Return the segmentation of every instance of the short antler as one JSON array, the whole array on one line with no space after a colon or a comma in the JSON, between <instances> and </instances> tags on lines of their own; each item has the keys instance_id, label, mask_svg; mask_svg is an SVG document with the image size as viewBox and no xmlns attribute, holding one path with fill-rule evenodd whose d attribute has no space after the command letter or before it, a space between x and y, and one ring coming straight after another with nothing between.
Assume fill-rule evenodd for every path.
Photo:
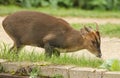
<instances>
[{"instance_id":1,"label":"short antler","mask_svg":"<svg viewBox=\"0 0 120 78\"><path fill-rule=\"evenodd\" d=\"M99 26L95 21L96 27L96 31L99 31Z\"/></svg>"}]
</instances>

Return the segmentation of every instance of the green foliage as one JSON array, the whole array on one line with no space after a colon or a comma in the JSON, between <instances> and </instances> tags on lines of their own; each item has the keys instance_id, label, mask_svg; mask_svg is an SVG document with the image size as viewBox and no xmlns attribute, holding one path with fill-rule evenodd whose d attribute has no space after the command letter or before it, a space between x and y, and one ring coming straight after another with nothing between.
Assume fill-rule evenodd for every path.
<instances>
[{"instance_id":1,"label":"green foliage","mask_svg":"<svg viewBox=\"0 0 120 78\"><path fill-rule=\"evenodd\" d=\"M120 71L120 61L118 60L114 60L111 66L110 70L113 71Z\"/></svg>"},{"instance_id":2,"label":"green foliage","mask_svg":"<svg viewBox=\"0 0 120 78\"><path fill-rule=\"evenodd\" d=\"M112 71L120 71L120 61L116 59L109 59L107 60L99 67L102 68Z\"/></svg>"},{"instance_id":3,"label":"green foliage","mask_svg":"<svg viewBox=\"0 0 120 78\"><path fill-rule=\"evenodd\" d=\"M62 6L63 3L63 6L68 7L73 7L74 1L75 0L59 0Z\"/></svg>"},{"instance_id":4,"label":"green foliage","mask_svg":"<svg viewBox=\"0 0 120 78\"><path fill-rule=\"evenodd\" d=\"M16 4L16 1L18 0L0 0L0 4L5 5L11 4L12 5Z\"/></svg>"},{"instance_id":5,"label":"green foliage","mask_svg":"<svg viewBox=\"0 0 120 78\"><path fill-rule=\"evenodd\" d=\"M119 4L120 6L120 0L85 0L83 1L82 2L83 3L85 4L82 4L81 8L82 6L83 8L84 9L95 9L108 10L120 10ZM82 1L80 0L80 2ZM84 2L84 1L85 1L86 2Z\"/></svg>"},{"instance_id":6,"label":"green foliage","mask_svg":"<svg viewBox=\"0 0 120 78\"><path fill-rule=\"evenodd\" d=\"M44 7L49 6L53 8L56 8L61 6L64 7L68 8L72 7L76 8L74 7L79 7L79 8L92 10L94 9L109 10L120 10L120 0L0 0L0 4L5 5L18 5L18 6L30 8L31 7L38 7L40 6Z\"/></svg>"},{"instance_id":7,"label":"green foliage","mask_svg":"<svg viewBox=\"0 0 120 78\"><path fill-rule=\"evenodd\" d=\"M32 70L29 74L30 77L28 78L36 78L40 75L40 71L38 67L34 67L33 69L32 67Z\"/></svg>"},{"instance_id":8,"label":"green foliage","mask_svg":"<svg viewBox=\"0 0 120 78\"><path fill-rule=\"evenodd\" d=\"M27 7L28 8L33 7L37 7L45 0L19 0L18 4L22 7ZM44 4L44 3L43 2L43 4Z\"/></svg>"},{"instance_id":9,"label":"green foliage","mask_svg":"<svg viewBox=\"0 0 120 78\"><path fill-rule=\"evenodd\" d=\"M89 4L90 7L91 5L91 9L100 9L105 10L107 8L105 7L108 3L107 4L107 0L92 0Z\"/></svg>"}]
</instances>

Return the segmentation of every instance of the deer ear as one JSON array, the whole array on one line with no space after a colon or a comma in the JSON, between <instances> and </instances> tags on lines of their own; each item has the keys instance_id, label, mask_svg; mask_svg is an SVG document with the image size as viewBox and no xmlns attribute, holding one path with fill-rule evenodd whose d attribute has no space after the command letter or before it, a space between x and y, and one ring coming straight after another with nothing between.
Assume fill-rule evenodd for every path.
<instances>
[{"instance_id":1,"label":"deer ear","mask_svg":"<svg viewBox=\"0 0 120 78\"><path fill-rule=\"evenodd\" d=\"M87 34L88 33L85 28L86 27L82 28L81 27L80 32L82 34Z\"/></svg>"},{"instance_id":2,"label":"deer ear","mask_svg":"<svg viewBox=\"0 0 120 78\"><path fill-rule=\"evenodd\" d=\"M81 28L83 29L80 29L80 33L83 38L85 37L88 32L87 32L85 28Z\"/></svg>"},{"instance_id":3,"label":"deer ear","mask_svg":"<svg viewBox=\"0 0 120 78\"><path fill-rule=\"evenodd\" d=\"M88 39L94 32L89 32L85 34L81 34L82 38L84 39Z\"/></svg>"},{"instance_id":4,"label":"deer ear","mask_svg":"<svg viewBox=\"0 0 120 78\"><path fill-rule=\"evenodd\" d=\"M93 32L92 28L90 27L86 27L84 24L84 27L80 29L80 33L83 38L86 38L88 34L89 35L92 31Z\"/></svg>"},{"instance_id":5,"label":"deer ear","mask_svg":"<svg viewBox=\"0 0 120 78\"><path fill-rule=\"evenodd\" d=\"M86 37L86 35L82 34L81 35L84 40Z\"/></svg>"},{"instance_id":6,"label":"deer ear","mask_svg":"<svg viewBox=\"0 0 120 78\"><path fill-rule=\"evenodd\" d=\"M80 33L83 39L84 37L85 39L85 35L87 35L83 32L80 32Z\"/></svg>"}]
</instances>

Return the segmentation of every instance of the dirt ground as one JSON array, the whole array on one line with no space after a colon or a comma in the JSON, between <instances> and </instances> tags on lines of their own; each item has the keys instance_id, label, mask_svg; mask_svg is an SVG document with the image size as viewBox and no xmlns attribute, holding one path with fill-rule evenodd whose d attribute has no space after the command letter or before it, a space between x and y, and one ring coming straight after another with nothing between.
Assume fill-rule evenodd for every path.
<instances>
[{"instance_id":1,"label":"dirt ground","mask_svg":"<svg viewBox=\"0 0 120 78\"><path fill-rule=\"evenodd\" d=\"M105 59L110 59L115 58L120 59L120 39L118 38L113 38L105 37L103 38L102 36L102 42L101 44L102 56L103 54L102 58ZM100 24L110 23L119 24L120 24L120 19L110 18L106 19L102 19L98 18L100 19L94 18L73 18L70 17L66 18L62 18L64 19L70 23L91 23L96 22ZM0 17L0 42L4 42L11 45L11 47L13 43L12 41L9 37L5 32L2 27L1 24L4 18L5 17ZM96 57L90 53L86 50L82 50L80 51L69 53L67 54L79 56L83 55L89 57L87 56L92 57ZM24 48L27 50L32 50L32 49L36 50L40 52L43 52L44 50L44 49L36 47L35 47L28 46Z\"/></svg>"},{"instance_id":2,"label":"dirt ground","mask_svg":"<svg viewBox=\"0 0 120 78\"><path fill-rule=\"evenodd\" d=\"M104 24L109 23L116 24L120 24L120 19L118 18L82 18L74 17L76 18L70 17L66 17L68 18L62 18L64 19L70 23L83 23L81 24L86 23L92 23L97 22L99 24Z\"/></svg>"}]
</instances>

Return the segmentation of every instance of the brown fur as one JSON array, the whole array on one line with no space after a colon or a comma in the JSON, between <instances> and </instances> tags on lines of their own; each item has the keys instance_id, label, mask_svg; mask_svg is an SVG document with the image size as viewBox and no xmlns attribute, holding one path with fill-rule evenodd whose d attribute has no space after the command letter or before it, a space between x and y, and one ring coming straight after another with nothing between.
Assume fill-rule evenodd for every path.
<instances>
[{"instance_id":1,"label":"brown fur","mask_svg":"<svg viewBox=\"0 0 120 78\"><path fill-rule=\"evenodd\" d=\"M93 33L89 31L85 28L82 29L84 30L78 31L74 29L65 21L59 18L54 17L43 13L27 11L20 11L22 12L17 12L13 14L6 17L2 24L3 24L3 27L8 34L13 40L14 42L14 47L13 45L12 49L15 47L20 48L21 46L28 45L35 45L39 47L45 48L46 52L45 52L47 56L51 56L54 51L57 51L58 56L59 54L58 48L59 49L63 49L67 51L74 51L83 49L87 49L89 50L89 45L92 39L94 41L96 36L97 40L99 36L100 37L96 32L94 33ZM97 51L95 46L94 48L94 45L90 51L95 54L97 56L101 54L101 52ZM86 43L87 41L87 45ZM100 48L99 46L98 48ZM92 52L93 51L95 52Z\"/></svg>"}]
</instances>

